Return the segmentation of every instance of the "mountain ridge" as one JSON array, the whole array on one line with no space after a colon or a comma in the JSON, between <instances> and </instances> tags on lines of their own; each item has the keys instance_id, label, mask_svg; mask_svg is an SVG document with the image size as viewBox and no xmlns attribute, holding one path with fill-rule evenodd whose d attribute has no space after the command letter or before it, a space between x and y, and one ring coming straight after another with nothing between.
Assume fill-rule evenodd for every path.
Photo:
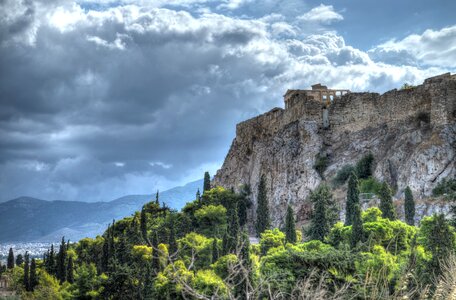
<instances>
[{"instance_id":1,"label":"mountain ridge","mask_svg":"<svg viewBox=\"0 0 456 300\"><path fill-rule=\"evenodd\" d=\"M91 202L56 200L46 200L25 196L20 197L0 203L0 242L13 242L32 241L37 242L58 241L65 232L65 237L75 241L85 237L93 237L103 232L107 225L114 219L120 219L140 210L143 204L155 200L155 195L126 195L107 202ZM194 199L197 189L202 189L202 179L169 189L160 193L160 202L166 203L170 208L179 209L188 201Z\"/></svg>"}]
</instances>

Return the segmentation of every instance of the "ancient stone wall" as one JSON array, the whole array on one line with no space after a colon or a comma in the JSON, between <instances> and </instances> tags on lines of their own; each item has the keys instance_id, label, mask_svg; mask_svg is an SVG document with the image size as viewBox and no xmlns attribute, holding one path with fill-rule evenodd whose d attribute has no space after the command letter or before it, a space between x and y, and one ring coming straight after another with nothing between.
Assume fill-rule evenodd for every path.
<instances>
[{"instance_id":1,"label":"ancient stone wall","mask_svg":"<svg viewBox=\"0 0 456 300\"><path fill-rule=\"evenodd\" d=\"M425 80L423 84L413 88L401 90L392 90L381 95L376 93L349 93L337 99L327 108L329 124L327 129L322 128L324 104L303 92L287 94L287 109L275 108L264 114L238 124L236 130L236 136L223 165L214 178L214 184L236 189L242 184L251 184L253 205L249 216L250 220L254 220L258 182L262 174L266 175L272 222L275 227L283 224L287 206L291 204L296 214L297 220L304 222L308 219L311 206L307 199L310 192L324 180L330 180L341 167L347 164L354 165L365 153L373 152L376 163L374 175L379 180L385 180L396 189L395 197L400 197L405 187L410 185L416 198L426 197L430 195L434 186L443 178L456 175L456 150L454 146L456 133L455 115L456 95L456 75L445 74ZM328 155L328 166L322 177L314 169L317 157L322 154ZM345 195L337 195L341 200Z\"/></svg>"}]
</instances>

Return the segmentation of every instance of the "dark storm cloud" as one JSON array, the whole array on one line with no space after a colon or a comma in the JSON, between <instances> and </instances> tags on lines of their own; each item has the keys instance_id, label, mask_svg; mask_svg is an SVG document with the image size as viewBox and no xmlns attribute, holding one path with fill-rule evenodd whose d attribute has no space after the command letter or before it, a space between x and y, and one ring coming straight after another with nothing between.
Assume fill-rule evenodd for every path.
<instances>
[{"instance_id":1,"label":"dark storm cloud","mask_svg":"<svg viewBox=\"0 0 456 300\"><path fill-rule=\"evenodd\" d=\"M2 40L0 84L2 113L1 120L0 163L2 163L2 201L18 192L18 186L24 194L33 191L38 183L50 190L41 194L55 198L80 197L91 200L98 199L98 192L91 196L89 186L102 186L106 182L125 179L129 175L147 178L160 178L164 182L178 182L203 163L220 162L234 130L233 125L247 114L255 114L258 100L256 92L243 87L245 80L277 68L268 64L252 68L248 64L255 58L249 53L239 53L239 49L264 34L246 22L231 22L222 18L208 16L206 21L199 22L186 13L152 9L133 20L126 21L134 12L123 7L101 15L88 15L77 23L77 29L44 23L36 31L31 42L26 39L13 42L14 37L7 37ZM77 186L82 192L72 192ZM216 31L211 25L219 25Z\"/></svg>"},{"instance_id":2,"label":"dark storm cloud","mask_svg":"<svg viewBox=\"0 0 456 300\"><path fill-rule=\"evenodd\" d=\"M281 96L287 88L306 87L319 81L335 86L353 89L372 89L371 82L385 90L406 79L412 83L423 78L428 73L414 68L402 69L372 62L366 53L345 45L344 39L333 32L323 32L320 25L311 26L309 22L324 23L329 19L333 21L344 19L329 6L318 6L319 18L307 22L306 30L315 27L318 33L301 38L292 37L305 35L293 24L289 24L279 16L248 20L209 13L192 14L182 11L135 5L109 7L105 5L96 12L69 1L41 2L3 1L0 20L0 201L23 195L52 199L107 200L130 193L144 193L196 179L207 169L213 171L220 166L233 137L236 123L281 104ZM287 30L288 40L276 37ZM174 1L185 6L193 1Z\"/></svg>"}]
</instances>

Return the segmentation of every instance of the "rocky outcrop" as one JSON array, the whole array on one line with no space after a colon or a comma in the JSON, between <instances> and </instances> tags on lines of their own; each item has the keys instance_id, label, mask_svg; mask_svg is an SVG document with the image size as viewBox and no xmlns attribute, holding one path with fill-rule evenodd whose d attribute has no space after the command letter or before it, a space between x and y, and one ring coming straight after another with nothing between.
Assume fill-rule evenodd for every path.
<instances>
[{"instance_id":1,"label":"rocky outcrop","mask_svg":"<svg viewBox=\"0 0 456 300\"><path fill-rule=\"evenodd\" d=\"M381 180L385 180L395 188L397 199L401 198L405 187L410 185L416 199L428 198L434 186L443 178L456 175L455 157L456 115L456 76L448 73L425 80L423 84L413 88L404 90L393 90L381 95L374 93L348 93L335 99L329 107L302 91L291 94L287 93L287 109L276 108L267 113L241 123L237 125L235 138L223 165L214 178L214 184L236 189L243 184L251 184L254 205L250 213L251 221L255 216L256 194L261 173L266 175L271 214L273 226L281 226L284 222L287 205L291 204L299 222L306 222L312 207L307 199L310 192L324 180L313 168L318 156L328 157L328 165L323 177L327 180L331 179L344 164L355 164L365 153L372 152L375 157L375 177ZM343 204L344 193L341 191L335 195Z\"/></svg>"}]
</instances>

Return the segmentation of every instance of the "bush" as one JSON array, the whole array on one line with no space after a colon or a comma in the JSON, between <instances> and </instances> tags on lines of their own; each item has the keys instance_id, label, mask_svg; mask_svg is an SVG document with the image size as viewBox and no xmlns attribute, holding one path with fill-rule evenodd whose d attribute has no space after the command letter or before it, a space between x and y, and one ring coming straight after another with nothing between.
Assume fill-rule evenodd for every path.
<instances>
[{"instance_id":1,"label":"bush","mask_svg":"<svg viewBox=\"0 0 456 300\"><path fill-rule=\"evenodd\" d=\"M351 165L344 165L336 174L336 175L333 180L333 183L335 187L342 185L347 181L350 176L351 173L355 170L353 166Z\"/></svg>"},{"instance_id":2,"label":"bush","mask_svg":"<svg viewBox=\"0 0 456 300\"><path fill-rule=\"evenodd\" d=\"M440 196L445 196L445 199L453 201L456 201L456 179L449 179L445 178L438 183L438 184L432 191L433 196L437 197Z\"/></svg>"},{"instance_id":3,"label":"bush","mask_svg":"<svg viewBox=\"0 0 456 300\"><path fill-rule=\"evenodd\" d=\"M383 184L374 178L370 177L366 179L361 179L359 182L359 187L360 193L373 193L377 195L378 195L382 185Z\"/></svg>"},{"instance_id":4,"label":"bush","mask_svg":"<svg viewBox=\"0 0 456 300\"><path fill-rule=\"evenodd\" d=\"M319 241L310 241L310 242L293 245L289 244L285 247L271 249L266 256L261 259L261 264L260 271L263 277L267 278L273 292L289 293L295 284L301 280L306 278L314 272L319 275L324 275L328 276L325 281L330 284L336 286L347 276L354 273L354 263L355 259L353 254L346 250L340 250Z\"/></svg>"},{"instance_id":5,"label":"bush","mask_svg":"<svg viewBox=\"0 0 456 300\"><path fill-rule=\"evenodd\" d=\"M373 169L374 157L372 153L368 153L368 154L362 157L357 163L355 168L356 170L356 175L357 175L359 179L366 179L373 175Z\"/></svg>"},{"instance_id":6,"label":"bush","mask_svg":"<svg viewBox=\"0 0 456 300\"><path fill-rule=\"evenodd\" d=\"M211 270L201 270L196 273L194 280L194 286L196 290L204 295L210 296L214 296L218 299L225 299L228 293L228 289L222 279L218 276Z\"/></svg>"},{"instance_id":7,"label":"bush","mask_svg":"<svg viewBox=\"0 0 456 300\"><path fill-rule=\"evenodd\" d=\"M226 215L227 209L222 205L207 205L195 211L195 217L198 223L199 232L208 237L220 237L222 236L226 226Z\"/></svg>"},{"instance_id":8,"label":"bush","mask_svg":"<svg viewBox=\"0 0 456 300\"><path fill-rule=\"evenodd\" d=\"M314 163L314 168L323 180L324 176L323 174L327 167L329 163L329 160L327 156L325 155L321 155L319 152L316 156L315 165Z\"/></svg>"},{"instance_id":9,"label":"bush","mask_svg":"<svg viewBox=\"0 0 456 300\"><path fill-rule=\"evenodd\" d=\"M266 255L269 250L269 249L273 248L282 247L285 245L285 234L278 229L276 228L273 230L267 230L261 234L260 245L261 249L261 253L262 255Z\"/></svg>"}]
</instances>

